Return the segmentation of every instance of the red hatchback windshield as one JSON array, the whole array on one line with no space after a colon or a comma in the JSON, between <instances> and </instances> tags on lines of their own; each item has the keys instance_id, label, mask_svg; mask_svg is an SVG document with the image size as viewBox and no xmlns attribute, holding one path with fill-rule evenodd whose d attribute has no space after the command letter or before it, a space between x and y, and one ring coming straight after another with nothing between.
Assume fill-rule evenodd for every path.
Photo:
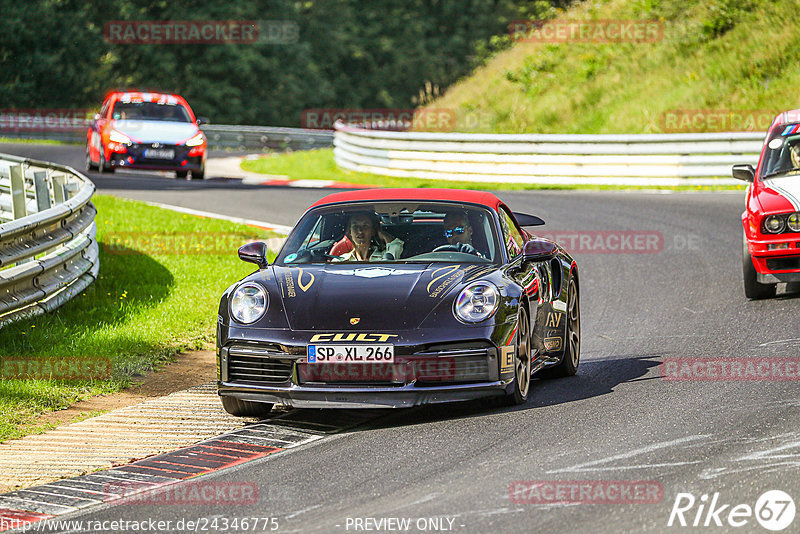
<instances>
[{"instance_id":1,"label":"red hatchback windshield","mask_svg":"<svg viewBox=\"0 0 800 534\"><path fill-rule=\"evenodd\" d=\"M117 102L113 109L112 118L119 120L145 120L190 123L192 121L188 112L181 104L169 104L150 102Z\"/></svg>"}]
</instances>

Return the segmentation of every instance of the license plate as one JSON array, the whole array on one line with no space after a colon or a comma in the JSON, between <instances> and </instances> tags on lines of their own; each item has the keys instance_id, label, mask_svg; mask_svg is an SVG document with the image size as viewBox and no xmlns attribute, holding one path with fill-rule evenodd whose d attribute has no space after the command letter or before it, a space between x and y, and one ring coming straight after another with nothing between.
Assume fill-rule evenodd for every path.
<instances>
[{"instance_id":1,"label":"license plate","mask_svg":"<svg viewBox=\"0 0 800 534\"><path fill-rule=\"evenodd\" d=\"M151 159L174 159L175 155L175 151L170 149L144 149L144 157Z\"/></svg>"},{"instance_id":2,"label":"license plate","mask_svg":"<svg viewBox=\"0 0 800 534\"><path fill-rule=\"evenodd\" d=\"M309 345L307 355L307 363L311 364L324 363L362 363L366 364L381 363L394 363L394 346L389 344L384 345Z\"/></svg>"}]
</instances>

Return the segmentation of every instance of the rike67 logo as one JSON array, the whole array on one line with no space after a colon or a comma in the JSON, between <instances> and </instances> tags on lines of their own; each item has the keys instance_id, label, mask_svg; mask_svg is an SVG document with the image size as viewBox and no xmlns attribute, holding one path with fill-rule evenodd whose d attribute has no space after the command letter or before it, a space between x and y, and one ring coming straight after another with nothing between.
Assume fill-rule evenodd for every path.
<instances>
[{"instance_id":1,"label":"rike67 logo","mask_svg":"<svg viewBox=\"0 0 800 534\"><path fill-rule=\"evenodd\" d=\"M796 513L795 502L789 494L780 490L769 490L758 497L754 506L744 503L734 505L722 501L717 491L709 498L708 494L701 495L699 499L690 493L677 493L667 524L668 527L676 526L685 527L723 527L726 531L733 527L749 526L748 531L753 531L753 519L764 528L771 531L783 531L793 523Z\"/></svg>"}]
</instances>

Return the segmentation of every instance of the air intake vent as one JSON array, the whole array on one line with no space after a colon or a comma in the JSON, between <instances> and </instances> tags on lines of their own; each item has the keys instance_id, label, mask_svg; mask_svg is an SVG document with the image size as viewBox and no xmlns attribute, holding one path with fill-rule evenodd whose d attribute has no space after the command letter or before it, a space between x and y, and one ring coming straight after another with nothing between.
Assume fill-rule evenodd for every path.
<instances>
[{"instance_id":1,"label":"air intake vent","mask_svg":"<svg viewBox=\"0 0 800 534\"><path fill-rule=\"evenodd\" d=\"M229 349L228 368L228 381L236 383L261 384L266 383L282 383L290 380L293 364L293 359L286 359L289 355L279 351L276 347L267 347L234 345Z\"/></svg>"}]
</instances>

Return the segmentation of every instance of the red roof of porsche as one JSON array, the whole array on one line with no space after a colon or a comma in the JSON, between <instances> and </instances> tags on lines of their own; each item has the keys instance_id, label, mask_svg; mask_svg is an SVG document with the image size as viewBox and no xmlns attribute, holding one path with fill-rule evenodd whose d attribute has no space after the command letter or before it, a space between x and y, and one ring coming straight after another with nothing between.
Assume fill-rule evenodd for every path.
<instances>
[{"instance_id":1,"label":"red roof of porsche","mask_svg":"<svg viewBox=\"0 0 800 534\"><path fill-rule=\"evenodd\" d=\"M480 204L495 209L501 204L501 200L492 193L470 190L423 188L398 188L394 189L376 189L358 190L331 194L314 203L311 208L322 205L346 202L389 200L431 200L461 202Z\"/></svg>"}]
</instances>

